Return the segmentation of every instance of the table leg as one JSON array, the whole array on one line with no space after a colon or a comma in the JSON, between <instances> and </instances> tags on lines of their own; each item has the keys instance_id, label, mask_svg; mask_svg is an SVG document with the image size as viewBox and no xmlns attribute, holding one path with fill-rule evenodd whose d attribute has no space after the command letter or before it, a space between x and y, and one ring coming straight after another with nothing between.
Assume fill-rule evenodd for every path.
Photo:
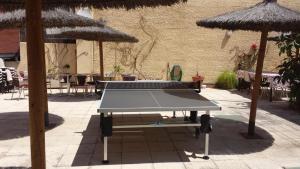
<instances>
[{"instance_id":1,"label":"table leg","mask_svg":"<svg viewBox=\"0 0 300 169\"><path fill-rule=\"evenodd\" d=\"M172 118L176 118L176 111L173 111L173 114Z\"/></svg>"},{"instance_id":2,"label":"table leg","mask_svg":"<svg viewBox=\"0 0 300 169\"><path fill-rule=\"evenodd\" d=\"M271 103L273 100L273 87L271 85L270 89L270 93L269 100Z\"/></svg>"},{"instance_id":3,"label":"table leg","mask_svg":"<svg viewBox=\"0 0 300 169\"><path fill-rule=\"evenodd\" d=\"M209 155L209 133L206 133L205 136L205 150L203 159L208 160L209 158L208 153ZM210 115L210 111L206 111L206 114L209 115Z\"/></svg>"},{"instance_id":4,"label":"table leg","mask_svg":"<svg viewBox=\"0 0 300 169\"><path fill-rule=\"evenodd\" d=\"M105 130L103 131L103 128L108 126L104 126L107 125L106 121L104 125L103 123L101 127L102 132L103 132L101 137L103 137L103 142L104 150L103 152L104 154L102 163L105 164L109 163L108 156L108 136L109 136ZM102 115L103 118L99 120L102 121L100 122L104 123L104 118L107 118L108 114L109 113L103 113L103 114L101 113L100 119Z\"/></svg>"},{"instance_id":5,"label":"table leg","mask_svg":"<svg viewBox=\"0 0 300 169\"><path fill-rule=\"evenodd\" d=\"M105 164L109 163L108 158L108 139L106 135L104 138L104 155L102 163Z\"/></svg>"},{"instance_id":6,"label":"table leg","mask_svg":"<svg viewBox=\"0 0 300 169\"><path fill-rule=\"evenodd\" d=\"M68 78L70 78L68 74L67 77L67 93L70 94L70 79Z\"/></svg>"}]
</instances>

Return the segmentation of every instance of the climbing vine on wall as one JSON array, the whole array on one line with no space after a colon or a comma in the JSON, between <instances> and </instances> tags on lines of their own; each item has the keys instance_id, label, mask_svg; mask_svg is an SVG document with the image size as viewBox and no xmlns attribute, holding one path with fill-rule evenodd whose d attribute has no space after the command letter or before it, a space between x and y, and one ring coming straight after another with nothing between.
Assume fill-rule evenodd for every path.
<instances>
[{"instance_id":1,"label":"climbing vine on wall","mask_svg":"<svg viewBox=\"0 0 300 169\"><path fill-rule=\"evenodd\" d=\"M125 67L129 68L132 72L132 74L135 74L142 78L145 78L146 74L143 70L143 64L145 61L150 55L152 51L157 43L158 39L158 30L154 27L148 24L146 19L145 17L141 15L138 23L137 30L141 31L143 35L146 39L137 44L116 44L110 48L114 50L116 50L115 55L119 54L120 56L120 64ZM117 56L115 56L115 64L117 64L116 60Z\"/></svg>"},{"instance_id":2,"label":"climbing vine on wall","mask_svg":"<svg viewBox=\"0 0 300 169\"><path fill-rule=\"evenodd\" d=\"M54 53L53 57L50 52L50 48L46 45L45 46L45 55L48 65L47 73L50 74L54 75L58 74L62 70L65 65L62 65L63 60L64 60L66 55L68 54L69 50L67 46L67 44L59 44L64 46L61 48L59 48L57 44L54 44L52 48L53 48L54 52Z\"/></svg>"}]
</instances>

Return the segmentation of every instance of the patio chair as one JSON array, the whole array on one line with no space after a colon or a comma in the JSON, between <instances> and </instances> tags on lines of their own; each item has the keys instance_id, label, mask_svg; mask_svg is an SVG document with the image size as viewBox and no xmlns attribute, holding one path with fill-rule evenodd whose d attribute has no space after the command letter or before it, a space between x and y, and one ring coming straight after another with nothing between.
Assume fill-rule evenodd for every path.
<instances>
[{"instance_id":1,"label":"patio chair","mask_svg":"<svg viewBox=\"0 0 300 169\"><path fill-rule=\"evenodd\" d=\"M50 88L52 94L52 89L59 89L60 95L62 92L60 80L52 78L50 79L49 80L49 86L51 89Z\"/></svg>"},{"instance_id":2,"label":"patio chair","mask_svg":"<svg viewBox=\"0 0 300 169\"><path fill-rule=\"evenodd\" d=\"M48 88L50 90L50 94L52 94L52 90L51 83L50 82L52 78L51 75L47 75L46 78L47 94L48 92Z\"/></svg>"},{"instance_id":3,"label":"patio chair","mask_svg":"<svg viewBox=\"0 0 300 169\"><path fill-rule=\"evenodd\" d=\"M260 86L260 93L261 97L269 97L267 96L272 97L270 96L269 95L270 92L269 92L271 89L270 82L268 82L268 79L263 77L262 78Z\"/></svg>"},{"instance_id":4,"label":"patio chair","mask_svg":"<svg viewBox=\"0 0 300 169\"><path fill-rule=\"evenodd\" d=\"M23 94L23 98L25 98L25 90L28 89L28 84L27 80L25 80L21 78L17 79L19 80L13 80L12 85L13 83L13 89L11 97L11 101L14 97L14 93L15 95L16 91L19 95L17 100L21 99L21 94Z\"/></svg>"},{"instance_id":5,"label":"patio chair","mask_svg":"<svg viewBox=\"0 0 300 169\"><path fill-rule=\"evenodd\" d=\"M288 93L290 92L290 88L289 83L286 82L284 85L282 82L278 82L277 80L274 80L272 84L272 86L274 94L273 96L277 97L276 96L276 94L279 98L288 97ZM270 98L270 101L274 100L272 99L274 98Z\"/></svg>"},{"instance_id":6,"label":"patio chair","mask_svg":"<svg viewBox=\"0 0 300 169\"><path fill-rule=\"evenodd\" d=\"M91 75L90 81L86 83L89 85L91 95L97 94L97 92L98 92L96 87L97 85L97 81L100 81L101 79L101 75L99 74L95 74ZM93 91L94 88L94 92Z\"/></svg>"},{"instance_id":7,"label":"patio chair","mask_svg":"<svg viewBox=\"0 0 300 169\"><path fill-rule=\"evenodd\" d=\"M244 70L239 70L236 72L238 80L238 86L237 88L239 91L243 91L245 89L249 92L251 89L251 82L248 72Z\"/></svg>"},{"instance_id":8,"label":"patio chair","mask_svg":"<svg viewBox=\"0 0 300 169\"><path fill-rule=\"evenodd\" d=\"M67 88L69 91L70 80L72 76L73 75L66 74L68 75L64 74L62 76L61 74L59 78L60 80L60 84L61 90L60 88L61 92L62 92L64 88Z\"/></svg>"},{"instance_id":9,"label":"patio chair","mask_svg":"<svg viewBox=\"0 0 300 169\"><path fill-rule=\"evenodd\" d=\"M86 93L90 93L90 95L93 95L94 94L93 90L95 87L95 81L100 80L101 78L101 76L97 74L90 74L92 75L88 75L86 79L86 89L87 87L86 91L87 89Z\"/></svg>"},{"instance_id":10,"label":"patio chair","mask_svg":"<svg viewBox=\"0 0 300 169\"><path fill-rule=\"evenodd\" d=\"M0 68L0 93L4 93L4 89L5 85L3 84L5 84L2 71Z\"/></svg>"},{"instance_id":11,"label":"patio chair","mask_svg":"<svg viewBox=\"0 0 300 169\"><path fill-rule=\"evenodd\" d=\"M88 88L88 84L86 82L87 76L85 75L76 75L76 84L74 84L75 93L79 92L78 91L78 89L83 89L84 91L84 96L87 92Z\"/></svg>"}]
</instances>

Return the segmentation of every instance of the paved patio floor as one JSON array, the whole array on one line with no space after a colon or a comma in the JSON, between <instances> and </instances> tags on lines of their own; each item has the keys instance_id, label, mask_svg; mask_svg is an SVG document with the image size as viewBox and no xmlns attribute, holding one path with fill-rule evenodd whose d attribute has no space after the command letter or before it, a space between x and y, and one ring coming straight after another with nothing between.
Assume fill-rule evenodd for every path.
<instances>
[{"instance_id":1,"label":"paved patio floor","mask_svg":"<svg viewBox=\"0 0 300 169\"><path fill-rule=\"evenodd\" d=\"M98 101L95 96L69 96L49 95L50 122L56 125L46 132L46 149L47 169L55 168L62 169L69 168L94 169L202 169L276 169L300 167L300 113L290 110L287 102L280 101L270 102L261 98L259 105L259 109L257 113L257 132L263 139L252 140L244 139L239 133L247 131L250 101L247 93L233 92L208 88L201 91L204 96L219 103L223 107L222 111L212 112L213 120L213 129L210 142L210 160L202 159L204 151L204 135L197 139L193 136L194 128L166 128L119 130L115 131L113 136L109 140L109 158L111 163L107 165L101 164L103 147L99 137L99 115L96 110ZM19 167L30 167L30 149L28 125L28 98L19 100L10 100L11 94L0 94L0 168ZM153 113L149 116L138 113L132 113L128 115L120 114L114 122L118 123L139 122L144 122L163 118L167 115L171 116L172 112ZM178 112L177 116L182 116L182 112Z\"/></svg>"}]
</instances>

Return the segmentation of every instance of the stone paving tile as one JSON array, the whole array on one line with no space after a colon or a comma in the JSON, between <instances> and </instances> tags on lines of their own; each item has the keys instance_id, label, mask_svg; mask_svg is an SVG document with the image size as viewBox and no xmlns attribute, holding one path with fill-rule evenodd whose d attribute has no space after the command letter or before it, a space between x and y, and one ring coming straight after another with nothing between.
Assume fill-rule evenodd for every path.
<instances>
[{"instance_id":1,"label":"stone paving tile","mask_svg":"<svg viewBox=\"0 0 300 169\"><path fill-rule=\"evenodd\" d=\"M155 151L159 152L164 151L173 151L175 150L175 146L172 143L168 142L149 142L148 145L150 149L150 151Z\"/></svg>"},{"instance_id":2,"label":"stone paving tile","mask_svg":"<svg viewBox=\"0 0 300 169\"><path fill-rule=\"evenodd\" d=\"M215 163L211 160L201 160L203 161L195 162L185 162L184 164L186 169L218 169L218 168Z\"/></svg>"},{"instance_id":3,"label":"stone paving tile","mask_svg":"<svg viewBox=\"0 0 300 169\"><path fill-rule=\"evenodd\" d=\"M143 135L127 135L129 136L124 135L122 138L124 139L122 140L124 143L129 142L145 142L146 140L145 136Z\"/></svg>"},{"instance_id":4,"label":"stone paving tile","mask_svg":"<svg viewBox=\"0 0 300 169\"><path fill-rule=\"evenodd\" d=\"M281 169L283 168L279 165L270 160L265 158L266 159L260 159L256 158L258 159L248 158L250 159L243 160L247 165L248 166L251 168L256 169Z\"/></svg>"},{"instance_id":5,"label":"stone paving tile","mask_svg":"<svg viewBox=\"0 0 300 169\"><path fill-rule=\"evenodd\" d=\"M27 146L16 145L12 147L6 154L8 156L30 156L30 147L29 145Z\"/></svg>"},{"instance_id":6,"label":"stone paving tile","mask_svg":"<svg viewBox=\"0 0 300 169\"><path fill-rule=\"evenodd\" d=\"M21 155L11 156L5 155L7 156L2 157L0 160L0 166L3 167L9 167L13 166L28 167L30 166L30 156Z\"/></svg>"},{"instance_id":7,"label":"stone paving tile","mask_svg":"<svg viewBox=\"0 0 300 169\"><path fill-rule=\"evenodd\" d=\"M114 164L110 164L108 165L99 165L91 166L87 169L122 169L122 165L120 164L116 165ZM73 167L71 168L73 169Z\"/></svg>"},{"instance_id":8,"label":"stone paving tile","mask_svg":"<svg viewBox=\"0 0 300 169\"><path fill-rule=\"evenodd\" d=\"M250 168L245 162L236 160L220 160L222 161L216 161L214 162L217 166L219 169L250 169Z\"/></svg>"},{"instance_id":9,"label":"stone paving tile","mask_svg":"<svg viewBox=\"0 0 300 169\"><path fill-rule=\"evenodd\" d=\"M125 152L123 153L122 154L122 163L125 164L136 164L151 163L152 161L151 154L148 152Z\"/></svg>"},{"instance_id":10,"label":"stone paving tile","mask_svg":"<svg viewBox=\"0 0 300 169\"><path fill-rule=\"evenodd\" d=\"M122 164L122 169L154 169L154 165L151 163L134 164L128 164L124 163L126 164Z\"/></svg>"},{"instance_id":11,"label":"stone paving tile","mask_svg":"<svg viewBox=\"0 0 300 169\"><path fill-rule=\"evenodd\" d=\"M153 164L154 168L155 169L186 169L184 163L180 162L170 162L166 163L155 163Z\"/></svg>"},{"instance_id":12,"label":"stone paving tile","mask_svg":"<svg viewBox=\"0 0 300 169\"><path fill-rule=\"evenodd\" d=\"M176 151L167 151L163 152L151 152L152 160L156 163L164 163L173 162L177 162L181 161L179 153Z\"/></svg>"},{"instance_id":13,"label":"stone paving tile","mask_svg":"<svg viewBox=\"0 0 300 169\"><path fill-rule=\"evenodd\" d=\"M104 166L108 164L104 164L102 163L103 157L103 152L94 152L94 153L91 158L89 162L89 165L92 166ZM121 165L122 163L122 153L115 153L109 152L108 155L109 161L109 165Z\"/></svg>"},{"instance_id":14,"label":"stone paving tile","mask_svg":"<svg viewBox=\"0 0 300 169\"><path fill-rule=\"evenodd\" d=\"M122 152L143 152L148 151L148 147L146 142L124 142L122 146Z\"/></svg>"}]
</instances>

